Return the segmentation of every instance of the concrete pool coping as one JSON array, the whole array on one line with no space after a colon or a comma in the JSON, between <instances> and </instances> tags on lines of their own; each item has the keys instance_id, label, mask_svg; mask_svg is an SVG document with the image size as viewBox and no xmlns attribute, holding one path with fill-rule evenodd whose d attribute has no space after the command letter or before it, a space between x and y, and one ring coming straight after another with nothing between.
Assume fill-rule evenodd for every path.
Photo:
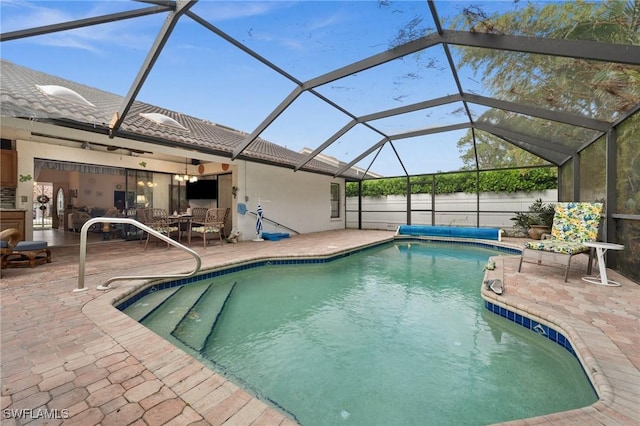
<instances>
[{"instance_id":1,"label":"concrete pool coping","mask_svg":"<svg viewBox=\"0 0 640 426\"><path fill-rule=\"evenodd\" d=\"M521 274L517 272L520 256L500 256L491 258L496 262L496 270L485 272L485 279L502 279L506 289L501 296L482 286L481 295L484 300L561 331L570 341L575 353L598 395L598 401L588 407L512 422L514 424L582 424L626 425L637 424L640 420L640 391L639 348L640 326L637 307L640 300L640 285L625 279L625 292L607 294L606 287L588 284L580 279L586 274L586 255L572 270L576 270L575 277L564 284L561 268L553 268L558 277L527 275L550 267L531 264ZM628 330L619 330L620 325L629 326ZM627 301L612 299L616 295ZM578 303L567 303L571 300Z\"/></svg>"},{"instance_id":2,"label":"concrete pool coping","mask_svg":"<svg viewBox=\"0 0 640 426\"><path fill-rule=\"evenodd\" d=\"M260 401L117 310L112 304L143 286L141 281L115 283L111 291L100 293L94 288L113 275L114 265L127 264L127 273L167 272L171 269L190 270L192 263L176 250L158 246L143 252L135 241L90 247L87 259L87 292L73 293L77 280L77 248L54 249L54 263L35 268L2 270L2 409L67 409L71 418L59 420L67 424L190 424L296 424L283 414ZM509 255L497 257L497 268L487 276L501 276L507 288L502 296L484 295L506 305L546 318L565 332L583 358L583 365L592 371L600 399L593 405L577 410L511 422L515 424L635 424L639 422L640 383L638 346L640 286L613 272L607 272L624 285L618 289L603 288L585 283L580 279L586 269L586 257L572 266L569 282L564 283L561 269L528 265L521 274L516 273L518 256ZM257 258L323 256L392 239L393 232L345 230L303 235L276 242L250 242L194 249L203 257L203 268L208 269ZM502 241L506 247L520 248L524 240ZM28 333L28 326L35 326L37 331Z\"/></svg>"}]
</instances>

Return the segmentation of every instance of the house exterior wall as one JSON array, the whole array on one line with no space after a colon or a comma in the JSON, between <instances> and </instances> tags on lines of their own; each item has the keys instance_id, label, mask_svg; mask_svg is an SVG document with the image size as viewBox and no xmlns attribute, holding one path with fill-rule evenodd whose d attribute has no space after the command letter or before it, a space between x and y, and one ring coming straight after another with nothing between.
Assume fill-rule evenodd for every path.
<instances>
[{"instance_id":1,"label":"house exterior wall","mask_svg":"<svg viewBox=\"0 0 640 426\"><path fill-rule=\"evenodd\" d=\"M25 240L33 237L33 228L31 208L33 204L33 183L38 178L35 174L34 165L34 159L38 158L43 159L135 169L141 169L139 163L141 158L100 151L85 150L35 141L17 139L16 144L18 155L18 176L32 176L31 180L18 183L16 191L16 208L26 210ZM98 203L104 203L104 207L111 207L113 203L113 191L116 183L123 183L125 177L107 175L95 182L89 182L82 178L81 173L69 172L69 188L78 189L80 200L72 200L76 207L83 205L94 206ZM144 160L147 164L145 170L154 171L172 171L175 167L175 163L145 158ZM162 191L160 187L155 195L158 199L158 207L162 207ZM42 181L48 180L47 175L51 176L51 171L43 171L40 177ZM168 193L163 197L168 199Z\"/></svg>"},{"instance_id":2,"label":"house exterior wall","mask_svg":"<svg viewBox=\"0 0 640 426\"><path fill-rule=\"evenodd\" d=\"M299 171L295 172L291 170L255 163L240 162L238 180L234 185L238 187L237 202L246 204L248 211L255 213L259 200L262 206L264 216L302 233L341 229L345 229L344 179L337 179L327 176ZM235 211L237 228L241 231L241 239L246 240L256 238L255 228L256 218L249 213L242 215ZM331 183L339 183L342 196L340 212L340 218L331 219L330 187ZM263 221L263 232L284 232L292 234L290 230L275 225L267 221Z\"/></svg>"},{"instance_id":3,"label":"house exterior wall","mask_svg":"<svg viewBox=\"0 0 640 426\"><path fill-rule=\"evenodd\" d=\"M232 172L232 185L238 188L236 196L232 201L231 212L232 226L241 231L240 240L249 240L255 238L255 215L238 213L237 203L245 203L249 211L255 212L258 200L261 200L265 216L298 232L304 233L345 228L344 180L322 175L243 161L232 161L221 159L231 164L225 173ZM34 158L108 166L154 172L175 173L185 169L176 169L176 163L152 158L131 156L116 152L87 150L35 140L15 139L18 153L18 175L32 175L32 180L19 182L16 191L16 208L26 210L25 237L30 240L33 236L32 206L33 200L33 183L36 178L34 168ZM75 200L76 207L98 201L88 198L95 197L96 189L102 193L105 203L111 204L115 185L124 177L106 175L98 182L92 183L95 187L85 201ZM339 183L342 196L339 218L331 219L330 183ZM69 188L78 189L79 196L84 196L88 183L83 181L80 173L70 172L69 177ZM273 224L265 220L263 227L264 232L286 232L293 234L291 230ZM164 208L161 199L162 188L154 189L154 207ZM208 169L204 174L224 172ZM168 188L168 181L161 184ZM144 169L140 162L146 162Z\"/></svg>"}]
</instances>

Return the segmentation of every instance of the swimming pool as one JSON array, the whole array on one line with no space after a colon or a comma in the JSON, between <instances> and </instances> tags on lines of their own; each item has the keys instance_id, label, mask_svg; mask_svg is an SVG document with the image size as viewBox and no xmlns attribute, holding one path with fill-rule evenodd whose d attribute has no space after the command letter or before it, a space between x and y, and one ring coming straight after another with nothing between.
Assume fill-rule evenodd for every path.
<instances>
[{"instance_id":1,"label":"swimming pool","mask_svg":"<svg viewBox=\"0 0 640 426\"><path fill-rule=\"evenodd\" d=\"M562 347L487 310L478 292L484 263L497 252L483 248L450 244L405 242L384 245L326 263L252 268L183 287L186 299L176 305L162 304L141 322L182 347L255 394L291 413L301 424L423 424L427 420L433 424L484 424L579 408L594 403L597 397L575 357ZM152 306L177 287L161 289L132 304L124 311L134 313L144 305ZM193 326L208 324L203 330Z\"/></svg>"}]
</instances>

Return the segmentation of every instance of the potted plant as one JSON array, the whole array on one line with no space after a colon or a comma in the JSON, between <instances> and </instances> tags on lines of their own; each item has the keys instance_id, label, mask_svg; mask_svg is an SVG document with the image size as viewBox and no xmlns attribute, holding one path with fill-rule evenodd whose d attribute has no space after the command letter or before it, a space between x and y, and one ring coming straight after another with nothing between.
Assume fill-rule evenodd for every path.
<instances>
[{"instance_id":1,"label":"potted plant","mask_svg":"<svg viewBox=\"0 0 640 426\"><path fill-rule=\"evenodd\" d=\"M551 232L555 210L555 204L551 203L543 203L541 199L538 199L530 205L527 212L517 212L515 217L510 218L515 223L515 227L524 230L533 239L540 239L543 234Z\"/></svg>"}]
</instances>

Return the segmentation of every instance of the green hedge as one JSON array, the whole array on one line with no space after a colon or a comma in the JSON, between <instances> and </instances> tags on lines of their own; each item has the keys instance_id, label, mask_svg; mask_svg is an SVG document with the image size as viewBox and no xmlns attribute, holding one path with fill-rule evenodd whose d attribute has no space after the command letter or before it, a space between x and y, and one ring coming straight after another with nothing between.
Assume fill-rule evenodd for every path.
<instances>
[{"instance_id":1,"label":"green hedge","mask_svg":"<svg viewBox=\"0 0 640 426\"><path fill-rule=\"evenodd\" d=\"M520 169L489 171L479 172L479 191L484 192L495 192L540 191L550 189L558 189L557 168L542 168ZM435 194L443 194L461 192L474 193L478 190L475 171L435 175L436 182L435 189ZM362 196L379 197L390 195L406 195L407 178L388 178L382 179L362 181ZM432 187L433 175L423 175L410 177L412 183L411 194L431 193ZM346 186L346 197L358 196L358 184L350 181Z\"/></svg>"}]
</instances>

